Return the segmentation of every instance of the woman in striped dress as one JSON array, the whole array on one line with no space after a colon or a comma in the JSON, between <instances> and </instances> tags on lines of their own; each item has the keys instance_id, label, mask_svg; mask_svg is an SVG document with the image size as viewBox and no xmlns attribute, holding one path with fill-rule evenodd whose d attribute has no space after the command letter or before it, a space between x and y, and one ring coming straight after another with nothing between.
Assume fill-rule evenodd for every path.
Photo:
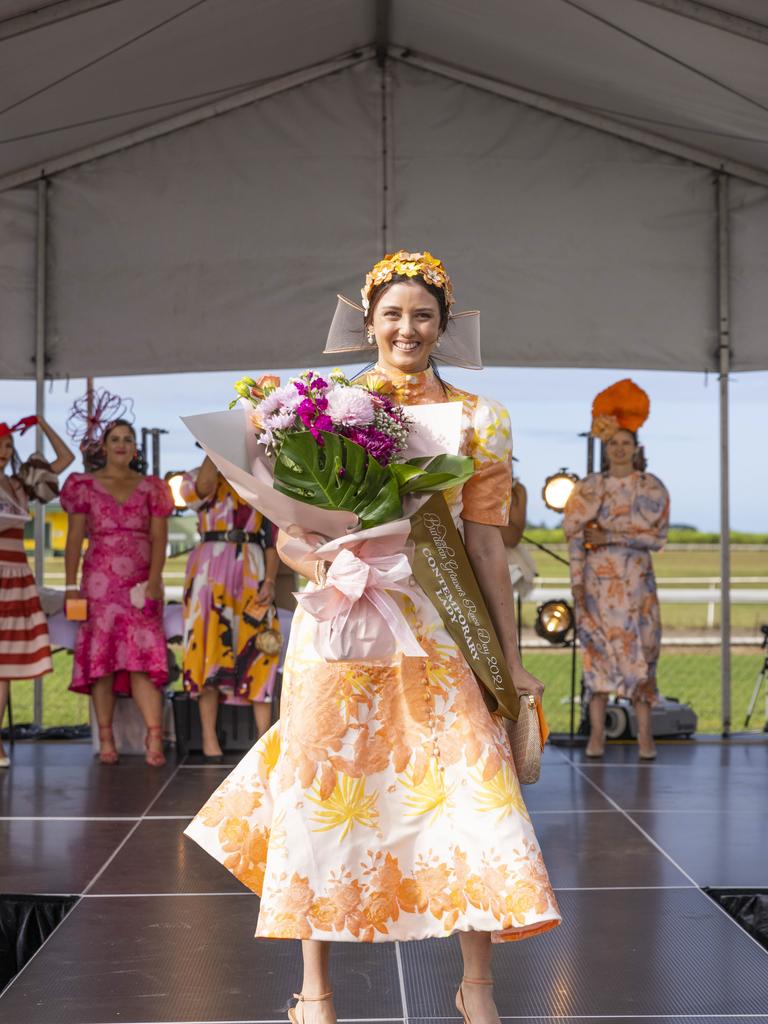
<instances>
[{"instance_id":1,"label":"woman in striped dress","mask_svg":"<svg viewBox=\"0 0 768 1024\"><path fill-rule=\"evenodd\" d=\"M37 678L51 671L52 666L47 625L23 545L24 523L28 516L28 498L19 478L21 464L13 443L13 428L0 422L0 725L4 717L8 701L11 680ZM49 468L58 475L70 465L75 457L66 444L46 422L39 418L39 426L52 445L56 456ZM0 738L0 769L10 765ZM35 423L26 420L23 429Z\"/></svg>"}]
</instances>

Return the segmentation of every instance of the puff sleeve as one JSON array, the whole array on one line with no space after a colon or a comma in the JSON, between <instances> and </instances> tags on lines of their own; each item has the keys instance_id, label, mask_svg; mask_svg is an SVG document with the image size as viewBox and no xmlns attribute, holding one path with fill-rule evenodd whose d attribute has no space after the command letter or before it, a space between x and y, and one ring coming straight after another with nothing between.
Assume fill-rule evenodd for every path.
<instances>
[{"instance_id":1,"label":"puff sleeve","mask_svg":"<svg viewBox=\"0 0 768 1024\"><path fill-rule=\"evenodd\" d=\"M577 482L569 498L564 511L563 529L568 543L568 553L572 587L582 584L585 557L584 540L584 530L588 524L596 519L603 497L602 477L598 474L593 474Z\"/></svg>"},{"instance_id":2,"label":"puff sleeve","mask_svg":"<svg viewBox=\"0 0 768 1024\"><path fill-rule=\"evenodd\" d=\"M149 507L150 513L153 517L162 518L167 518L174 512L174 504L172 495L168 484L164 481L156 477L152 477L152 487L149 496Z\"/></svg>"},{"instance_id":3,"label":"puff sleeve","mask_svg":"<svg viewBox=\"0 0 768 1024\"><path fill-rule=\"evenodd\" d=\"M197 474L199 470L187 471L183 473L180 489L181 496L188 508L194 511L198 511L210 503L210 498L204 499L199 496L196 489Z\"/></svg>"},{"instance_id":4,"label":"puff sleeve","mask_svg":"<svg viewBox=\"0 0 768 1024\"><path fill-rule=\"evenodd\" d=\"M465 520L482 524L501 526L507 525L511 498L512 435L508 411L499 403L478 397L472 416L472 435L468 454L474 459L475 473L463 487L461 517Z\"/></svg>"},{"instance_id":5,"label":"puff sleeve","mask_svg":"<svg viewBox=\"0 0 768 1024\"><path fill-rule=\"evenodd\" d=\"M91 486L90 479L86 474L72 473L67 478L60 493L60 501L63 509L69 514L89 514L91 504Z\"/></svg>"},{"instance_id":6,"label":"puff sleeve","mask_svg":"<svg viewBox=\"0 0 768 1024\"><path fill-rule=\"evenodd\" d=\"M669 495L663 483L656 477L651 474L643 474L640 479L631 511L628 529L619 531L609 529L605 530L608 543L621 545L635 549L656 551L661 549L666 542L669 524Z\"/></svg>"}]
</instances>

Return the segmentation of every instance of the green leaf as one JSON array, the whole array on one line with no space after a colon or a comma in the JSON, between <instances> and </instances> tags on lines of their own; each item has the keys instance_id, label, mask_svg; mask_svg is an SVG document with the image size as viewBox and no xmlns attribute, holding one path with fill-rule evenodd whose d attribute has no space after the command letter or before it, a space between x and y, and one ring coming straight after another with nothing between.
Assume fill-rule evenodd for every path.
<instances>
[{"instance_id":1,"label":"green leaf","mask_svg":"<svg viewBox=\"0 0 768 1024\"><path fill-rule=\"evenodd\" d=\"M400 470L410 467L418 471L409 475L401 474L400 492L403 494L415 491L439 491L462 485L471 477L474 471L474 463L471 457L443 454L430 459L419 458L411 460L402 466L396 468Z\"/></svg>"},{"instance_id":2,"label":"green leaf","mask_svg":"<svg viewBox=\"0 0 768 1024\"><path fill-rule=\"evenodd\" d=\"M351 511L359 516L363 527L373 526L401 517L402 511L399 489L389 467L384 467L366 453L361 446L348 439L332 433L321 432L323 444L319 445L308 430L287 434L276 460L274 476L277 490L320 508Z\"/></svg>"}]
</instances>

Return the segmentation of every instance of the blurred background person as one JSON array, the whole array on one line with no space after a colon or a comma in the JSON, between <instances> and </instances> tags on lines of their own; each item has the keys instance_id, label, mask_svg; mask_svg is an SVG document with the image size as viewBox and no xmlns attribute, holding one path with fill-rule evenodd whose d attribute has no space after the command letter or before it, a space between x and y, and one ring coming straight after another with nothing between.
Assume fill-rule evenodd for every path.
<instances>
[{"instance_id":1,"label":"blurred background person","mask_svg":"<svg viewBox=\"0 0 768 1024\"><path fill-rule=\"evenodd\" d=\"M608 697L612 693L632 700L637 720L639 757L648 761L656 756L651 724L651 709L658 699L656 674L661 645L661 626L655 577L650 552L661 549L666 539L669 521L669 496L661 480L645 471L645 458L635 433L647 418L650 406L647 394L627 379L599 394L593 405L593 435L603 440L604 470L590 475L577 483L565 509L564 528L569 544L570 568L579 639L583 653L585 697L589 700L590 736L586 751L588 758L603 756L605 713Z\"/></svg>"},{"instance_id":2,"label":"blurred background person","mask_svg":"<svg viewBox=\"0 0 768 1024\"><path fill-rule=\"evenodd\" d=\"M29 415L12 427L0 422L0 727L5 716L12 680L37 678L51 672L52 664L47 624L24 547L24 524L29 517L28 508L30 497L48 500L57 493L55 478L73 462L74 455L67 445L44 420ZM38 424L55 452L55 459L47 464L39 452L23 464L16 451L13 434L21 434ZM11 764L0 738L0 768L7 768Z\"/></svg>"},{"instance_id":3,"label":"blurred background person","mask_svg":"<svg viewBox=\"0 0 768 1024\"><path fill-rule=\"evenodd\" d=\"M163 600L162 574L166 556L167 520L175 507L167 484L155 476L143 476L138 470L136 437L132 425L123 418L108 423L102 434L94 463L101 466L89 473L72 473L64 485L60 500L69 517L65 556L67 598L86 598L88 618L78 628L71 691L91 694L99 730L101 763L113 766L119 760L111 728L117 695L133 696L146 725L146 762L155 768L164 765L161 690L168 680L167 650L162 618ZM79 588L76 581L85 537L88 541Z\"/></svg>"},{"instance_id":4,"label":"blurred background person","mask_svg":"<svg viewBox=\"0 0 768 1024\"><path fill-rule=\"evenodd\" d=\"M274 545L272 524L239 497L208 457L197 471L185 474L180 491L188 506L197 512L201 541L188 558L184 591L184 634L183 679L185 690L198 701L204 755L207 760L221 761L222 753L216 729L218 703L252 704L258 737L271 726L273 693L282 642L275 604L276 583L279 561Z\"/></svg>"},{"instance_id":5,"label":"blurred background person","mask_svg":"<svg viewBox=\"0 0 768 1024\"><path fill-rule=\"evenodd\" d=\"M527 520L527 490L519 479L513 478L508 525L501 528L513 590L518 601L525 600L533 591L536 574L536 566L529 552L521 543Z\"/></svg>"}]
</instances>

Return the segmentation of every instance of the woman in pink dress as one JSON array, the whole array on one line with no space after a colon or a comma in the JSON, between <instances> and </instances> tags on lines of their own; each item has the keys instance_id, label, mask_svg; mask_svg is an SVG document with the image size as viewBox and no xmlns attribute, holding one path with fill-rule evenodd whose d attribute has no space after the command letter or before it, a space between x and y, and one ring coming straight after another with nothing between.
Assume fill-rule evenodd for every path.
<instances>
[{"instance_id":1,"label":"woman in pink dress","mask_svg":"<svg viewBox=\"0 0 768 1024\"><path fill-rule=\"evenodd\" d=\"M154 476L144 477L131 466L137 454L135 431L126 420L116 420L107 427L102 440L104 466L91 474L71 474L62 491L61 502L69 517L65 557L67 596L87 599L87 618L78 631L71 691L92 695L100 739L100 762L112 765L118 761L112 733L112 721L117 694L133 696L147 726L146 763L157 768L165 764L162 737L162 688L168 680L166 644L162 616L162 572L166 556L167 520L174 507L168 484ZM89 540L79 588L77 578L84 538Z\"/></svg>"}]
</instances>

